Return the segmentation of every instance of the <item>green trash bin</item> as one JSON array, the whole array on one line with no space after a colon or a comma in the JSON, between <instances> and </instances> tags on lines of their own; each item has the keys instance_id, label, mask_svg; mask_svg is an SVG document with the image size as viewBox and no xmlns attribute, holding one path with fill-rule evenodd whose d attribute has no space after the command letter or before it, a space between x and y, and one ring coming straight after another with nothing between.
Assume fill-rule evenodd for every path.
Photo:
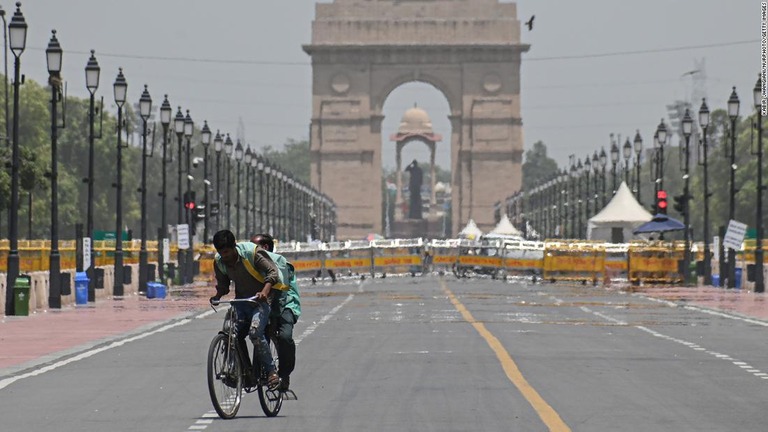
<instances>
[{"instance_id":1,"label":"green trash bin","mask_svg":"<svg viewBox=\"0 0 768 432\"><path fill-rule=\"evenodd\" d=\"M29 301L31 282L31 278L28 276L18 276L15 282L13 295L14 299L14 307L15 315L20 316L29 316Z\"/></svg>"}]
</instances>

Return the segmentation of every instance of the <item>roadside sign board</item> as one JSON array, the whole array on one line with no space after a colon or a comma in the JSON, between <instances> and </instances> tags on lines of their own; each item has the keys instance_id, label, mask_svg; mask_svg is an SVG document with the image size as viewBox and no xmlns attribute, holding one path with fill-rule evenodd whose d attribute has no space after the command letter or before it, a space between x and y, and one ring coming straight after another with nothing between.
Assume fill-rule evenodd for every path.
<instances>
[{"instance_id":1,"label":"roadside sign board","mask_svg":"<svg viewBox=\"0 0 768 432\"><path fill-rule=\"evenodd\" d=\"M736 250L740 250L747 230L747 225L743 223L734 220L730 220L726 233L723 239L723 243L724 247Z\"/></svg>"},{"instance_id":2,"label":"roadside sign board","mask_svg":"<svg viewBox=\"0 0 768 432\"><path fill-rule=\"evenodd\" d=\"M189 238L189 226L186 224L178 224L177 227L177 245L178 249L186 250L190 247Z\"/></svg>"},{"instance_id":3,"label":"roadside sign board","mask_svg":"<svg viewBox=\"0 0 768 432\"><path fill-rule=\"evenodd\" d=\"M83 269L84 271L90 268L91 264L91 253L92 243L91 238L85 237L82 239L83 245Z\"/></svg>"}]
</instances>

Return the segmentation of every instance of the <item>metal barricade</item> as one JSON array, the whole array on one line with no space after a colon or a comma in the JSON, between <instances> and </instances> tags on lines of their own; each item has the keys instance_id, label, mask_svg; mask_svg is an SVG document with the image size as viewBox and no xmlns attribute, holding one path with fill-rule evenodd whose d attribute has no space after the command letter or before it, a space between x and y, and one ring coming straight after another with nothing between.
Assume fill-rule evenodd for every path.
<instances>
[{"instance_id":1,"label":"metal barricade","mask_svg":"<svg viewBox=\"0 0 768 432\"><path fill-rule=\"evenodd\" d=\"M545 241L545 249L543 271L543 278L552 282L559 281L580 281L584 283L591 282L595 285L605 271L605 244L600 242L572 241Z\"/></svg>"},{"instance_id":2,"label":"metal barricade","mask_svg":"<svg viewBox=\"0 0 768 432\"><path fill-rule=\"evenodd\" d=\"M458 262L459 248L459 239L449 239L447 240L433 240L428 243L425 248L425 267L427 267L427 271L435 271L441 274L452 271Z\"/></svg>"},{"instance_id":3,"label":"metal barricade","mask_svg":"<svg viewBox=\"0 0 768 432\"><path fill-rule=\"evenodd\" d=\"M410 273L413 277L417 273L424 273L422 257L423 253L423 240L419 238L417 239L397 239L375 240L371 242L371 249L373 256L373 275L380 274L383 276L387 274L406 274Z\"/></svg>"},{"instance_id":4,"label":"metal barricade","mask_svg":"<svg viewBox=\"0 0 768 432\"><path fill-rule=\"evenodd\" d=\"M501 245L499 239L478 241L468 240L463 240L459 245L459 254L458 261L455 272L458 277L465 277L474 274L488 275L495 278L498 274L499 270L502 265L502 260L500 252Z\"/></svg>"},{"instance_id":5,"label":"metal barricade","mask_svg":"<svg viewBox=\"0 0 768 432\"><path fill-rule=\"evenodd\" d=\"M504 240L502 246L502 268L504 276L533 276L541 274L543 268L544 252L544 243L536 241L514 240Z\"/></svg>"},{"instance_id":6,"label":"metal barricade","mask_svg":"<svg viewBox=\"0 0 768 432\"><path fill-rule=\"evenodd\" d=\"M628 264L629 282L635 284L667 284L680 283L684 280L678 268L678 261L682 259L684 248L674 243L659 241L653 242L630 242L628 253L629 255Z\"/></svg>"},{"instance_id":7,"label":"metal barricade","mask_svg":"<svg viewBox=\"0 0 768 432\"><path fill-rule=\"evenodd\" d=\"M324 261L324 267L338 274L344 272L348 275L371 273L372 271L371 247L369 241L348 241L346 242L333 242L328 244L328 254Z\"/></svg>"}]
</instances>

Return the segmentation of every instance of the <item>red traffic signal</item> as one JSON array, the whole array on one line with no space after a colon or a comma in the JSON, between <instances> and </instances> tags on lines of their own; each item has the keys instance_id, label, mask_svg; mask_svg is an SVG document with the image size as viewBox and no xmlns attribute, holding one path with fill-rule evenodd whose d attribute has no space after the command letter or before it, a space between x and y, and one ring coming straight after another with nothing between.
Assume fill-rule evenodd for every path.
<instances>
[{"instance_id":1,"label":"red traffic signal","mask_svg":"<svg viewBox=\"0 0 768 432\"><path fill-rule=\"evenodd\" d=\"M196 206L195 201L195 192L193 191L187 191L185 192L184 193L184 207L189 210L194 210Z\"/></svg>"},{"instance_id":2,"label":"red traffic signal","mask_svg":"<svg viewBox=\"0 0 768 432\"><path fill-rule=\"evenodd\" d=\"M656 194L656 207L659 214L666 214L668 206L667 200L668 196L667 192L664 190L659 190Z\"/></svg>"}]
</instances>

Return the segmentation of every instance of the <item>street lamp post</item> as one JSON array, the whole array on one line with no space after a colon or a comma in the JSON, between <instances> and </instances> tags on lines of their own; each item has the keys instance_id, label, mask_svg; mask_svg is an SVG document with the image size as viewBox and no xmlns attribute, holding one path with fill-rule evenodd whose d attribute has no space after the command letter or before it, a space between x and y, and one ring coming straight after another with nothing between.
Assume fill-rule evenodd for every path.
<instances>
[{"instance_id":1,"label":"street lamp post","mask_svg":"<svg viewBox=\"0 0 768 432\"><path fill-rule=\"evenodd\" d=\"M761 293L764 292L763 258L764 254L763 244L763 222L762 224L763 191L765 188L763 184L762 159L763 155L762 140L762 103L763 105L761 75L758 75L758 79L753 90L753 100L756 111L757 121L758 138L757 143L758 147L757 154L757 182L756 193L757 197L756 216L756 239L755 262L755 292Z\"/></svg>"},{"instance_id":2,"label":"street lamp post","mask_svg":"<svg viewBox=\"0 0 768 432\"><path fill-rule=\"evenodd\" d=\"M601 208L599 199L600 181L600 168L601 170L600 160L597 151L594 151L592 159L592 166L594 177L593 181L594 193L594 207L593 216L597 214L600 208Z\"/></svg>"},{"instance_id":3,"label":"street lamp post","mask_svg":"<svg viewBox=\"0 0 768 432\"><path fill-rule=\"evenodd\" d=\"M737 168L735 161L736 127L736 123L739 113L739 99L735 91L735 85L728 100L728 112L731 122L730 169L730 185L729 208L729 220L735 220L735 196L736 192L735 183L735 172ZM735 249L728 247L728 288L735 288L735 264L736 254Z\"/></svg>"},{"instance_id":4,"label":"street lamp post","mask_svg":"<svg viewBox=\"0 0 768 432\"><path fill-rule=\"evenodd\" d=\"M617 172L616 167L619 162L619 147L614 141L611 146L610 154L612 166L612 194L613 196L616 192L617 185L616 184Z\"/></svg>"},{"instance_id":5,"label":"street lamp post","mask_svg":"<svg viewBox=\"0 0 768 432\"><path fill-rule=\"evenodd\" d=\"M16 3L17 8L8 26L10 47L14 57L14 80L13 84L14 90L12 146L11 173L11 198L9 216L9 253L7 263L7 276L5 312L7 316L15 314L13 295L16 279L19 275L20 265L18 250L18 220L19 198L19 172L20 166L19 143L19 96L20 74L20 57L25 48L26 41L27 25L20 9L20 3Z\"/></svg>"},{"instance_id":6,"label":"street lamp post","mask_svg":"<svg viewBox=\"0 0 768 432\"><path fill-rule=\"evenodd\" d=\"M236 175L236 202L235 206L236 212L236 228L235 232L237 237L242 239L241 235L242 235L240 228L240 198L241 194L240 192L241 162L244 156L243 147L240 141L238 139L237 144L235 148L235 158L237 166Z\"/></svg>"},{"instance_id":7,"label":"street lamp post","mask_svg":"<svg viewBox=\"0 0 768 432\"><path fill-rule=\"evenodd\" d=\"M230 188L231 180L230 171L230 167L231 159L233 151L233 142L228 133L226 139L224 143L224 148L226 157L225 162L226 184L226 193L227 225L227 229L231 229L231 209Z\"/></svg>"},{"instance_id":8,"label":"street lamp post","mask_svg":"<svg viewBox=\"0 0 768 432\"><path fill-rule=\"evenodd\" d=\"M245 165L245 209L245 235L246 239L251 233L250 226L250 214L249 204L251 203L250 188L250 175L251 171L250 167L252 158L252 153L249 145L245 153L244 157Z\"/></svg>"},{"instance_id":9,"label":"street lamp post","mask_svg":"<svg viewBox=\"0 0 768 432\"><path fill-rule=\"evenodd\" d=\"M140 115L142 119L142 154L141 193L141 239L139 257L139 293L146 292L149 277L148 270L148 253L146 248L147 226L146 201L146 166L148 153L147 140L147 121L151 112L152 101L146 84L139 101Z\"/></svg>"},{"instance_id":10,"label":"street lamp post","mask_svg":"<svg viewBox=\"0 0 768 432\"><path fill-rule=\"evenodd\" d=\"M625 162L624 169L624 181L629 188L630 183L629 178L629 161L631 157L632 152L632 148L628 137L623 146L622 151Z\"/></svg>"},{"instance_id":11,"label":"street lamp post","mask_svg":"<svg viewBox=\"0 0 768 432\"><path fill-rule=\"evenodd\" d=\"M591 206L590 181L590 176L592 169L592 162L588 154L585 158L582 173L586 173L585 191L584 195L585 205L585 222L587 222L591 216ZM580 229L580 233L585 231L581 230Z\"/></svg>"},{"instance_id":12,"label":"street lamp post","mask_svg":"<svg viewBox=\"0 0 768 432\"><path fill-rule=\"evenodd\" d=\"M221 204L222 203L220 167L221 163L221 154L223 150L223 139L218 129L216 135L214 139L214 150L216 154L216 192L217 214L216 218L217 220L217 230L221 230L221 215L223 210Z\"/></svg>"},{"instance_id":13,"label":"street lamp post","mask_svg":"<svg viewBox=\"0 0 768 432\"><path fill-rule=\"evenodd\" d=\"M210 182L208 178L208 151L211 140L212 133L205 119L203 128L201 130L201 145L202 143L204 153L203 158L204 172L203 176L204 180L203 182L204 190L204 219L203 242L204 244L208 242L210 209L209 194L209 186Z\"/></svg>"},{"instance_id":14,"label":"street lamp post","mask_svg":"<svg viewBox=\"0 0 768 432\"><path fill-rule=\"evenodd\" d=\"M712 281L711 276L710 226L709 217L709 201L708 178L708 156L707 129L709 122L710 113L705 99L702 99L702 104L699 111L699 124L702 129L702 141L699 147L703 152L703 157L699 158L704 162L699 162L703 167L703 185L704 191L703 195L704 203L704 225L703 229L704 241L704 285L711 285Z\"/></svg>"},{"instance_id":15,"label":"street lamp post","mask_svg":"<svg viewBox=\"0 0 768 432\"><path fill-rule=\"evenodd\" d=\"M94 165L95 161L94 150L95 146L94 141L96 137L94 132L95 114L95 92L98 88L99 82L100 68L97 62L94 54L94 50L91 50L91 55L85 68L86 76L86 86L90 94L89 103L89 141L88 164L88 178L87 176L88 190L86 236L91 240L90 255L89 259L90 265L86 270L89 280L88 297L88 301L95 301L95 283L94 279L95 257L95 253L92 240L93 236L94 196L95 172Z\"/></svg>"},{"instance_id":16,"label":"street lamp post","mask_svg":"<svg viewBox=\"0 0 768 432\"><path fill-rule=\"evenodd\" d=\"M250 196L252 214L251 215L252 223L251 225L252 233L256 233L257 229L256 214L256 181L258 165L258 158L255 149L252 153L251 164L251 198Z\"/></svg>"},{"instance_id":17,"label":"street lamp post","mask_svg":"<svg viewBox=\"0 0 768 432\"><path fill-rule=\"evenodd\" d=\"M116 174L116 238L114 255L115 259L114 282L114 296L119 297L123 296L124 292L124 268L123 264L122 235L122 174L122 122L123 124L122 110L126 100L127 94L127 83L120 67L119 72L113 85L114 97L118 109L117 118L117 151Z\"/></svg>"},{"instance_id":18,"label":"street lamp post","mask_svg":"<svg viewBox=\"0 0 768 432\"><path fill-rule=\"evenodd\" d=\"M184 135L186 138L186 161L187 183L186 191L191 200L192 197L192 187L191 164L192 155L191 144L191 138L193 134L194 126L189 110L186 110L186 116L184 120ZM194 243L192 210L191 206L187 206L185 214L189 232L189 247L186 252L186 260L185 283L192 283L194 278L193 264Z\"/></svg>"},{"instance_id":19,"label":"street lamp post","mask_svg":"<svg viewBox=\"0 0 768 432\"><path fill-rule=\"evenodd\" d=\"M642 139L640 135L639 130L637 130L633 141L634 145L635 154L636 172L636 195L638 203L642 205L641 190L641 164L643 145Z\"/></svg>"},{"instance_id":20,"label":"street lamp post","mask_svg":"<svg viewBox=\"0 0 768 432\"><path fill-rule=\"evenodd\" d=\"M183 211L185 204L183 198L182 186L183 160L183 139L185 118L179 105L174 120L174 132L176 133L178 146L177 155L178 174L177 179L177 265L178 279L183 285L185 281L186 257L184 250L178 247L178 227L184 223L184 218Z\"/></svg>"},{"instance_id":21,"label":"street lamp post","mask_svg":"<svg viewBox=\"0 0 768 432\"><path fill-rule=\"evenodd\" d=\"M157 255L158 259L158 278L162 284L165 284L165 260L164 253L165 247L164 245L167 232L166 198L167 174L166 166L169 161L167 157L168 131L170 125L172 113L172 108L168 100L167 94L165 97L160 109L160 117L163 131L162 170L161 191L159 195L161 198L161 221L159 230Z\"/></svg>"},{"instance_id":22,"label":"street lamp post","mask_svg":"<svg viewBox=\"0 0 768 432\"><path fill-rule=\"evenodd\" d=\"M601 174L602 176L601 181L602 207L605 207L607 205L606 184L606 177L607 155L604 148L601 148L599 155L599 160L601 168Z\"/></svg>"},{"instance_id":23,"label":"street lamp post","mask_svg":"<svg viewBox=\"0 0 768 432\"><path fill-rule=\"evenodd\" d=\"M50 285L48 302L51 309L61 309L61 288L60 255L58 245L59 238L58 227L58 193L57 178L58 174L57 151L57 142L59 125L57 115L57 106L61 93L60 86L61 82L60 71L61 73L63 52L56 36L56 32L54 29L46 51L47 64L49 75L49 83L51 87L51 152L52 156L50 177L51 185L51 240L49 274L49 281ZM90 101L93 108L93 94Z\"/></svg>"},{"instance_id":24,"label":"street lamp post","mask_svg":"<svg viewBox=\"0 0 768 432\"><path fill-rule=\"evenodd\" d=\"M258 232L263 233L265 232L264 215L264 185L263 179L265 166L264 161L262 157L257 157L258 186L258 204L259 208L258 213Z\"/></svg>"},{"instance_id":25,"label":"street lamp post","mask_svg":"<svg viewBox=\"0 0 768 432\"><path fill-rule=\"evenodd\" d=\"M663 119L662 119L656 131L658 146L658 157L656 161L657 165L656 174L656 185L657 183L656 191L664 189L663 182L664 184L664 149L667 139L667 130Z\"/></svg>"},{"instance_id":26,"label":"street lamp post","mask_svg":"<svg viewBox=\"0 0 768 432\"><path fill-rule=\"evenodd\" d=\"M273 226L271 222L271 211L270 196L271 198L270 189L270 175L272 170L270 162L267 160L265 160L264 165L264 195L265 197L264 202L265 208L264 212L265 218L264 231L268 233L272 234L272 230Z\"/></svg>"},{"instance_id":27,"label":"street lamp post","mask_svg":"<svg viewBox=\"0 0 768 432\"><path fill-rule=\"evenodd\" d=\"M581 179L582 175L584 172L584 168L580 159L576 167L577 183L577 214L578 223L577 238L581 238L583 229L582 218L582 202Z\"/></svg>"},{"instance_id":28,"label":"street lamp post","mask_svg":"<svg viewBox=\"0 0 768 432\"><path fill-rule=\"evenodd\" d=\"M689 188L690 178L689 171L690 173L689 163L690 159L689 154L689 145L693 122L688 109L686 109L682 122L682 129L685 140L684 153L684 181L683 200L682 202L684 214L684 248L683 273L685 276L683 282L686 285L689 278L689 268L691 260L690 245L690 234L691 229L690 224Z\"/></svg>"}]
</instances>

